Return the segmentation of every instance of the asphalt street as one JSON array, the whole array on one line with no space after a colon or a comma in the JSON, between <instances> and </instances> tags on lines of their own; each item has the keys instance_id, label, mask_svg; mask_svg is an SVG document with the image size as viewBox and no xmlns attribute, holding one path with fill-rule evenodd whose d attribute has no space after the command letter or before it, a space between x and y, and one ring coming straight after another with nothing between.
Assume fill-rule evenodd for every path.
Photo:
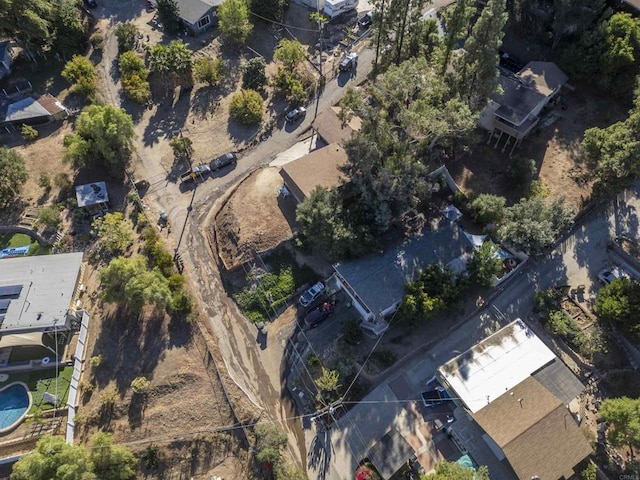
<instances>
[{"instance_id":1,"label":"asphalt street","mask_svg":"<svg viewBox=\"0 0 640 480\"><path fill-rule=\"evenodd\" d=\"M351 478L353 472L370 447L391 427L401 428L406 416L407 402L399 402L389 387L392 382L403 375L420 383L430 378L438 367L516 318L523 318L543 340L550 344L549 337L538 322L531 316L535 291L562 285L585 285L586 300L593 300L600 286L596 275L601 269L624 262L607 245L622 234L639 240L640 182L611 201L600 205L584 216L549 255L532 259L513 277L500 287L491 303L445 334L434 343L402 360L397 367L390 370L385 380L356 406L337 421L328 435L322 431L317 435L311 430L307 431L308 444L313 446L321 443L325 447L322 453L314 452L314 472L317 477L334 480Z\"/></svg>"}]
</instances>

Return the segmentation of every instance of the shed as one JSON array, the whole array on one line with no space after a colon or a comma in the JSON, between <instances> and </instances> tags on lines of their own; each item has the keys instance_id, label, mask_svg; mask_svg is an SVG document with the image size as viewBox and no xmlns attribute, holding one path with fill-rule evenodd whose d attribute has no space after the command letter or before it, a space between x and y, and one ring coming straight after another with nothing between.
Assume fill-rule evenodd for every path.
<instances>
[{"instance_id":1,"label":"shed","mask_svg":"<svg viewBox=\"0 0 640 480\"><path fill-rule=\"evenodd\" d=\"M76 186L76 196L79 208L85 208L92 213L103 213L108 211L109 200L108 193L105 182L96 182L83 185Z\"/></svg>"},{"instance_id":2,"label":"shed","mask_svg":"<svg viewBox=\"0 0 640 480\"><path fill-rule=\"evenodd\" d=\"M35 125L42 124L55 119L64 118L68 113L66 107L49 93L38 97L28 97L8 105L5 117L4 122L16 125L23 124Z\"/></svg>"}]
</instances>

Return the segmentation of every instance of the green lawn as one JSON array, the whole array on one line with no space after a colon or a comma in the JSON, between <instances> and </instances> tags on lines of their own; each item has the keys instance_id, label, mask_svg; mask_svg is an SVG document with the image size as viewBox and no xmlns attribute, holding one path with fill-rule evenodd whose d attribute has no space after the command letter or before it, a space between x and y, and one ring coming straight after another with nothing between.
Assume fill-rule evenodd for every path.
<instances>
[{"instance_id":1,"label":"green lawn","mask_svg":"<svg viewBox=\"0 0 640 480\"><path fill-rule=\"evenodd\" d=\"M48 392L55 395L57 394L60 398L59 408L65 406L67 401L73 369L71 365L59 370L58 380L56 389L56 383L55 368L46 370L40 370L31 372L15 373L9 374L9 379L3 384L7 385L13 382L20 381L25 383L28 387L33 398L33 404L29 414L33 414L37 412L52 409L55 405L44 402L44 393Z\"/></svg>"},{"instance_id":2,"label":"green lawn","mask_svg":"<svg viewBox=\"0 0 640 480\"><path fill-rule=\"evenodd\" d=\"M0 250L5 248L27 246L25 245L30 245L28 256L50 254L52 248L49 246L44 247L27 235L20 233L13 234L9 233L0 234Z\"/></svg>"}]
</instances>

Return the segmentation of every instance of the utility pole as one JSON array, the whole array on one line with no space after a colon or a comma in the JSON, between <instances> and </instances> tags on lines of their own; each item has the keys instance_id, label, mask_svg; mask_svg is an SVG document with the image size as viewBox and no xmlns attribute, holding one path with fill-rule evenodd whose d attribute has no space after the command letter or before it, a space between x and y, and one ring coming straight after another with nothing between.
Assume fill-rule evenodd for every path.
<instances>
[{"instance_id":1,"label":"utility pole","mask_svg":"<svg viewBox=\"0 0 640 480\"><path fill-rule=\"evenodd\" d=\"M384 18L385 0L382 0L381 4L380 15L380 19L378 23L378 32L376 44L376 49L374 67L374 74L377 74L377 70L379 54L381 37L383 27L384 23Z\"/></svg>"}]
</instances>

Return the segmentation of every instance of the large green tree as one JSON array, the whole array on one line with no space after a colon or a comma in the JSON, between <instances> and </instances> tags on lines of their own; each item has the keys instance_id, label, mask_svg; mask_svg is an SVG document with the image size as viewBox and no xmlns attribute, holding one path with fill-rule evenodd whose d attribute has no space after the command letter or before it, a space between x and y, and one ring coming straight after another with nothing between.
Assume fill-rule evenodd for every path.
<instances>
[{"instance_id":1,"label":"large green tree","mask_svg":"<svg viewBox=\"0 0 640 480\"><path fill-rule=\"evenodd\" d=\"M594 306L594 310L601 319L612 322L628 333L633 336L635 340L640 340L640 321L636 313L640 310L640 284L632 280L624 278L615 279L609 284L602 287L599 292Z\"/></svg>"},{"instance_id":2,"label":"large green tree","mask_svg":"<svg viewBox=\"0 0 640 480\"><path fill-rule=\"evenodd\" d=\"M63 437L46 435L37 442L35 451L21 458L13 467L11 478L18 480L129 480L135 477L137 462L135 456L126 448L114 443L111 434L100 432L93 437L89 450L81 445L67 444Z\"/></svg>"},{"instance_id":3,"label":"large green tree","mask_svg":"<svg viewBox=\"0 0 640 480\"><path fill-rule=\"evenodd\" d=\"M165 77L169 77L176 81L184 80L186 82L190 82L192 73L193 63L193 52L182 40L175 40L170 42L168 46L158 44L154 46L149 55L149 65L151 71Z\"/></svg>"},{"instance_id":4,"label":"large green tree","mask_svg":"<svg viewBox=\"0 0 640 480\"><path fill-rule=\"evenodd\" d=\"M528 199L522 199L516 204L506 209L504 218L497 231L500 240L511 244L529 254L538 253L544 248L551 246L557 237L569 228L573 220L573 211L564 204L564 198L558 198L549 203L539 196Z\"/></svg>"},{"instance_id":5,"label":"large green tree","mask_svg":"<svg viewBox=\"0 0 640 480\"><path fill-rule=\"evenodd\" d=\"M491 194L480 194L471 202L469 206L475 220L482 224L488 224L490 223L497 224L501 222L505 215L506 209L506 199L503 197Z\"/></svg>"},{"instance_id":6,"label":"large green tree","mask_svg":"<svg viewBox=\"0 0 640 480\"><path fill-rule=\"evenodd\" d=\"M261 462L265 462L276 463L280 461L282 449L287 445L287 435L277 425L269 423L261 423L255 426L255 431L257 439L256 448L256 458Z\"/></svg>"},{"instance_id":7,"label":"large green tree","mask_svg":"<svg viewBox=\"0 0 640 480\"><path fill-rule=\"evenodd\" d=\"M281 39L278 44L275 51L274 58L282 63L287 71L287 72L291 73L295 72L296 68L305 58L305 51L302 45L299 41L295 40Z\"/></svg>"},{"instance_id":8,"label":"large green tree","mask_svg":"<svg viewBox=\"0 0 640 480\"><path fill-rule=\"evenodd\" d=\"M581 145L586 159L590 162L598 182L598 189L604 192L614 191L640 175L640 88L637 88L633 107L630 111L628 118L604 128L594 127L585 131L584 138Z\"/></svg>"},{"instance_id":9,"label":"large green tree","mask_svg":"<svg viewBox=\"0 0 640 480\"><path fill-rule=\"evenodd\" d=\"M634 399L626 397L621 398L609 398L604 400L601 405L599 410L599 414L602 419L610 424L607 433L607 437L614 446L628 446L633 454L633 449L640 449L640 399Z\"/></svg>"},{"instance_id":10,"label":"large green tree","mask_svg":"<svg viewBox=\"0 0 640 480\"><path fill-rule=\"evenodd\" d=\"M66 137L65 142L66 149L65 160L70 162L76 168L81 168L86 166L97 167L104 167L115 177L122 177L129 163L134 149L133 142L135 134L132 118L124 110L110 105L104 106L92 105L80 114L76 121L76 132Z\"/></svg>"},{"instance_id":11,"label":"large green tree","mask_svg":"<svg viewBox=\"0 0 640 480\"><path fill-rule=\"evenodd\" d=\"M307 198L297 206L296 217L305 236L310 239L320 247L326 255L333 259L356 257L368 252L374 243L374 239L370 227L364 222L358 222L359 212L344 207L341 194L337 189L329 190L319 187Z\"/></svg>"},{"instance_id":12,"label":"large green tree","mask_svg":"<svg viewBox=\"0 0 640 480\"><path fill-rule=\"evenodd\" d=\"M416 280L405 285L405 296L399 310L400 315L414 326L426 320L430 320L455 305L459 301L461 290L459 280L451 269L435 264L431 264L421 271Z\"/></svg>"},{"instance_id":13,"label":"large green tree","mask_svg":"<svg viewBox=\"0 0 640 480\"><path fill-rule=\"evenodd\" d=\"M599 21L576 41L569 44L563 56L563 66L571 76L587 80L611 94L620 97L627 97L632 93L636 76L638 72L638 49L640 45L640 20L626 13L617 13L612 16L608 9Z\"/></svg>"},{"instance_id":14,"label":"large green tree","mask_svg":"<svg viewBox=\"0 0 640 480\"><path fill-rule=\"evenodd\" d=\"M262 120L264 112L263 109L263 101L262 97L258 92L251 90L246 90L242 89L234 94L231 99L229 110L230 116L241 123L249 125L258 123Z\"/></svg>"},{"instance_id":15,"label":"large green tree","mask_svg":"<svg viewBox=\"0 0 640 480\"><path fill-rule=\"evenodd\" d=\"M102 244L110 253L115 254L123 253L133 242L133 225L131 221L125 218L121 212L108 213L93 221L93 227Z\"/></svg>"},{"instance_id":16,"label":"large green tree","mask_svg":"<svg viewBox=\"0 0 640 480\"><path fill-rule=\"evenodd\" d=\"M458 0L453 7L445 11L444 19L447 27L442 48L440 63L441 62L440 74L443 75L446 73L451 58L451 54L458 42L466 37L472 16L476 10L472 0Z\"/></svg>"},{"instance_id":17,"label":"large green tree","mask_svg":"<svg viewBox=\"0 0 640 480\"><path fill-rule=\"evenodd\" d=\"M51 21L52 33L52 37L55 38L53 45L64 57L68 57L75 53L81 52L85 49L87 40L87 29L83 23L81 18L77 0L60 0L53 11L53 17Z\"/></svg>"},{"instance_id":18,"label":"large green tree","mask_svg":"<svg viewBox=\"0 0 640 480\"><path fill-rule=\"evenodd\" d=\"M218 27L223 38L230 43L237 45L244 45L253 28L249 18L249 6L247 0L226 0L219 6L217 11L218 15Z\"/></svg>"},{"instance_id":19,"label":"large green tree","mask_svg":"<svg viewBox=\"0 0 640 480\"><path fill-rule=\"evenodd\" d=\"M490 95L496 91L498 74L497 68L499 61L498 51L503 42L504 30L508 17L506 10L506 0L488 0L465 43L464 48L454 62L454 83L458 91L474 111L481 111L486 104Z\"/></svg>"},{"instance_id":20,"label":"large green tree","mask_svg":"<svg viewBox=\"0 0 640 480\"><path fill-rule=\"evenodd\" d=\"M24 158L16 150L11 150L6 147L0 147L0 204L5 206L16 198L27 179L28 175Z\"/></svg>"},{"instance_id":21,"label":"large green tree","mask_svg":"<svg viewBox=\"0 0 640 480\"><path fill-rule=\"evenodd\" d=\"M498 249L497 245L490 241L485 241L479 249L474 251L467 264L467 270L470 280L474 283L481 286L492 286L495 282L497 274L502 270L502 259L497 255Z\"/></svg>"},{"instance_id":22,"label":"large green tree","mask_svg":"<svg viewBox=\"0 0 640 480\"><path fill-rule=\"evenodd\" d=\"M72 91L88 97L92 95L95 91L97 83L97 72L92 62L85 56L75 55L66 63L61 75L72 85Z\"/></svg>"},{"instance_id":23,"label":"large green tree","mask_svg":"<svg viewBox=\"0 0 640 480\"><path fill-rule=\"evenodd\" d=\"M165 31L170 34L174 34L180 31L180 14L177 0L157 0L156 5L159 19L162 24Z\"/></svg>"},{"instance_id":24,"label":"large green tree","mask_svg":"<svg viewBox=\"0 0 640 480\"><path fill-rule=\"evenodd\" d=\"M266 63L263 57L254 57L247 62L243 67L242 88L258 91L262 91L267 83L266 68Z\"/></svg>"},{"instance_id":25,"label":"large green tree","mask_svg":"<svg viewBox=\"0 0 640 480\"><path fill-rule=\"evenodd\" d=\"M137 256L132 258L119 257L112 260L107 267L103 268L100 273L100 279L104 288L104 299L109 302L121 303L134 312L139 312L144 305L153 305L159 308L164 308L171 300L172 295L167 278L157 269L149 271L145 257Z\"/></svg>"},{"instance_id":26,"label":"large green tree","mask_svg":"<svg viewBox=\"0 0 640 480\"><path fill-rule=\"evenodd\" d=\"M131 451L125 447L114 443L112 434L103 432L99 432L92 438L90 456L94 466L93 470L99 480L129 480L135 477L138 461Z\"/></svg>"},{"instance_id":27,"label":"large green tree","mask_svg":"<svg viewBox=\"0 0 640 480\"><path fill-rule=\"evenodd\" d=\"M98 478L93 470L93 464L87 450L80 445L66 443L64 437L46 435L38 440L35 450L30 454L23 457L13 466L11 478L17 480L97 480Z\"/></svg>"}]
</instances>

